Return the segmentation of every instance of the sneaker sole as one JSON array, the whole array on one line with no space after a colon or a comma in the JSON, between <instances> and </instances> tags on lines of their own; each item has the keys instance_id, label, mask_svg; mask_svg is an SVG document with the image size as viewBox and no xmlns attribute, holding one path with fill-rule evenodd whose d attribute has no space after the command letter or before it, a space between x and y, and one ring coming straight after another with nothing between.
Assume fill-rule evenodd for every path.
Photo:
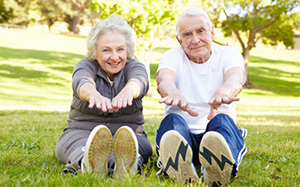
<instances>
[{"instance_id":1,"label":"sneaker sole","mask_svg":"<svg viewBox=\"0 0 300 187\"><path fill-rule=\"evenodd\" d=\"M126 126L122 126L124 127L119 128L114 137L113 146L113 151L115 162L115 166L113 174L115 177L119 177L124 175L124 174L128 175L130 173L135 173L136 171L137 160L138 150L138 144L136 136L132 129Z\"/></svg>"},{"instance_id":2,"label":"sneaker sole","mask_svg":"<svg viewBox=\"0 0 300 187\"><path fill-rule=\"evenodd\" d=\"M226 141L222 135L216 132L206 132L200 144L199 153L199 158L200 162L203 166L205 168L204 173L204 181L207 185L212 186L226 186L230 181L232 171L233 167L233 159L231 151Z\"/></svg>"},{"instance_id":3,"label":"sneaker sole","mask_svg":"<svg viewBox=\"0 0 300 187\"><path fill-rule=\"evenodd\" d=\"M187 142L178 132L174 130L170 130L165 133L162 137L160 144L160 157L163 168L170 178L175 181L179 180L182 184L189 183L198 183L199 179L198 175L194 173L192 166L192 156L193 154L191 149Z\"/></svg>"},{"instance_id":4,"label":"sneaker sole","mask_svg":"<svg viewBox=\"0 0 300 187\"><path fill-rule=\"evenodd\" d=\"M103 125L98 125L100 126L95 127L91 133L87 141L84 156L84 162L86 165L84 166L87 172L92 173L92 172L97 173L104 175L107 175L108 172L107 163L112 151L112 135L110 131L107 127ZM87 159L88 163L87 163L85 159Z\"/></svg>"}]
</instances>

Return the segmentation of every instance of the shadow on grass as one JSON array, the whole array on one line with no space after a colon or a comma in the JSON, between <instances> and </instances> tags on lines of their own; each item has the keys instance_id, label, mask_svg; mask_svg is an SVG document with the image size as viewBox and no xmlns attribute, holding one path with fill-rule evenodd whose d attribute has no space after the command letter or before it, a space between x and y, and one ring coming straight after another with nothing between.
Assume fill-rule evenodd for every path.
<instances>
[{"instance_id":1,"label":"shadow on grass","mask_svg":"<svg viewBox=\"0 0 300 187\"><path fill-rule=\"evenodd\" d=\"M259 87L260 89L269 91L279 95L292 96L296 96L294 97L300 96L300 71L296 72L295 70L300 68L300 63L298 62L278 60L272 60L265 58L255 56L251 56L250 59L249 73L251 82L255 85ZM275 65L284 67L288 66L295 67L294 72L290 72L285 70L273 67ZM251 64L254 65L255 66L251 66ZM252 94L257 94L256 92Z\"/></svg>"},{"instance_id":2,"label":"shadow on grass","mask_svg":"<svg viewBox=\"0 0 300 187\"><path fill-rule=\"evenodd\" d=\"M54 70L60 71L63 72L72 72L74 66L80 59L84 57L84 56L72 53L71 53L52 51L35 50L31 49L19 49L3 47L0 47L0 60L3 59L3 61L8 61L12 60L16 61L20 60L20 65L18 66L24 66L24 62L27 64L33 65L40 64L44 65ZM10 68L7 70L11 71L14 70ZM29 75L29 72L25 73Z\"/></svg>"},{"instance_id":3,"label":"shadow on grass","mask_svg":"<svg viewBox=\"0 0 300 187\"><path fill-rule=\"evenodd\" d=\"M37 50L29 49L19 49L3 47L0 47L0 62L4 62L0 64L0 79L4 79L6 78L20 80L25 83L36 84L43 84L60 86L64 86L64 82L66 81L65 76L57 76L63 73L69 73L71 76L75 64L84 57L78 54L62 52L50 51Z\"/></svg>"},{"instance_id":4,"label":"shadow on grass","mask_svg":"<svg viewBox=\"0 0 300 187\"><path fill-rule=\"evenodd\" d=\"M27 79L46 79L50 77L48 72L37 70L27 69L23 67L19 66L10 65L4 64L5 65L0 65L0 77L10 78Z\"/></svg>"}]
</instances>

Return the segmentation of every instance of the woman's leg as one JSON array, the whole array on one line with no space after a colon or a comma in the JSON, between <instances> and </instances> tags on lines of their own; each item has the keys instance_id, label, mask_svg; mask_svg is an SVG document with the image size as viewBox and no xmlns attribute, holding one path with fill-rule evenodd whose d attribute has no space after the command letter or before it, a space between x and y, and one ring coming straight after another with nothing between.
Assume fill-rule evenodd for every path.
<instances>
[{"instance_id":1,"label":"woman's leg","mask_svg":"<svg viewBox=\"0 0 300 187\"><path fill-rule=\"evenodd\" d=\"M87 130L75 129L67 129L66 131L65 129L57 143L56 152L56 156L59 161L66 164L66 169L62 172L74 172L79 169L80 169L80 163L82 158L83 158L86 142L91 132L91 131Z\"/></svg>"}]
</instances>

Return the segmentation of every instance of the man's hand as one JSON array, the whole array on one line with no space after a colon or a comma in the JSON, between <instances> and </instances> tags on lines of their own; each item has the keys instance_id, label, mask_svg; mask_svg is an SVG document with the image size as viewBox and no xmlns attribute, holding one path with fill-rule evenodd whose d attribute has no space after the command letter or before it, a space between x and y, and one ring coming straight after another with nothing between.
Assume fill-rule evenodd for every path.
<instances>
[{"instance_id":1,"label":"man's hand","mask_svg":"<svg viewBox=\"0 0 300 187\"><path fill-rule=\"evenodd\" d=\"M180 93L175 84L176 76L175 72L169 69L160 69L157 75L157 85L158 85L157 89L162 98L159 102L160 103L164 103L168 105L175 106L179 107L182 110L188 112L191 116L195 117L199 115L198 112L194 111L189 105L184 96Z\"/></svg>"},{"instance_id":2,"label":"man's hand","mask_svg":"<svg viewBox=\"0 0 300 187\"><path fill-rule=\"evenodd\" d=\"M167 96L163 98L158 102L161 103L165 103L165 104L179 107L182 110L188 112L191 116L196 117L199 115L198 112L197 112L193 110L192 109L188 104L186 100L183 96L169 95L171 96Z\"/></svg>"},{"instance_id":3,"label":"man's hand","mask_svg":"<svg viewBox=\"0 0 300 187\"><path fill-rule=\"evenodd\" d=\"M243 69L238 67L236 67L229 69L225 74L225 81L221 87L217 90L208 102L208 103L211 107L210 112L207 118L209 120L213 119L219 107L223 104L230 104L235 101L239 101L240 99L236 96L241 92L243 83L245 78L245 77Z\"/></svg>"},{"instance_id":4,"label":"man's hand","mask_svg":"<svg viewBox=\"0 0 300 187\"><path fill-rule=\"evenodd\" d=\"M239 101L240 100L239 98L230 96L230 92L226 89L221 88L217 90L213 96L209 101L208 103L211 107L210 112L207 118L209 120L213 119L215 116L216 112L221 105L224 104L230 104L235 101Z\"/></svg>"}]
</instances>

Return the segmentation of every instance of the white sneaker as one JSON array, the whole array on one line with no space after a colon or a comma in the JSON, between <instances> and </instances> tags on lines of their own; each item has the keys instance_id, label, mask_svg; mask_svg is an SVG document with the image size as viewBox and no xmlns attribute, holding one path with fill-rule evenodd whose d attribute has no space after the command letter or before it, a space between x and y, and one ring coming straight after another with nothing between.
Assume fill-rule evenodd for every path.
<instances>
[{"instance_id":1,"label":"white sneaker","mask_svg":"<svg viewBox=\"0 0 300 187\"><path fill-rule=\"evenodd\" d=\"M129 172L130 173L134 174L137 170L138 154L138 142L135 134L132 129L126 126L122 126L122 127L118 129L114 137L113 146L113 153L115 161L115 165L113 174L115 177L119 177L123 175L124 174L129 175Z\"/></svg>"},{"instance_id":2,"label":"white sneaker","mask_svg":"<svg viewBox=\"0 0 300 187\"><path fill-rule=\"evenodd\" d=\"M183 184L188 183L199 183L199 178L197 174L194 166L192 162L192 157L193 155L191 147L189 146L187 142L178 132L174 130L170 130L165 133L162 137L160 143L160 149L159 147L161 163L164 170L173 181L179 181Z\"/></svg>"},{"instance_id":3,"label":"white sneaker","mask_svg":"<svg viewBox=\"0 0 300 187\"><path fill-rule=\"evenodd\" d=\"M204 168L203 173L204 182L209 186L227 186L230 181L231 175L233 168L233 162L234 162L231 151L225 139L221 134L217 132L212 131L204 134L204 135L200 144L199 151L199 158L200 162Z\"/></svg>"},{"instance_id":4,"label":"white sneaker","mask_svg":"<svg viewBox=\"0 0 300 187\"><path fill-rule=\"evenodd\" d=\"M108 174L107 162L111 154L113 141L112 140L112 135L110 131L107 127L103 125L98 125L100 126L96 126L90 134L88 140L87 139L83 160L83 164L82 171L85 172L85 171L89 173L98 173L103 175L104 176Z\"/></svg>"}]
</instances>

